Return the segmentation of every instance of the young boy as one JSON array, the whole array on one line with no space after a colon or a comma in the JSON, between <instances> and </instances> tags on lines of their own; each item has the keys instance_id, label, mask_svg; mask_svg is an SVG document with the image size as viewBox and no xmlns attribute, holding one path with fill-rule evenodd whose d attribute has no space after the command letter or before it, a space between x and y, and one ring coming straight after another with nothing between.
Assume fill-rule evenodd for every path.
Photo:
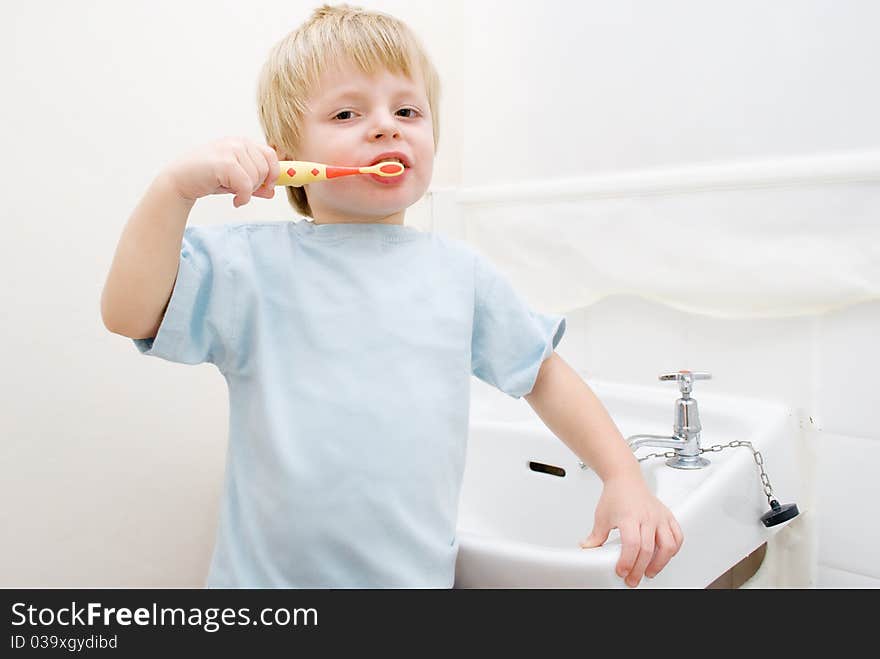
<instances>
[{"instance_id":1,"label":"young boy","mask_svg":"<svg viewBox=\"0 0 880 659\"><path fill-rule=\"evenodd\" d=\"M227 380L231 410L229 448L218 531L208 581L210 587L452 587L457 548L455 529L468 429L470 376L474 375L515 398L524 396L547 426L602 478L604 486L586 548L603 544L612 528L620 528L622 551L616 572L632 587L661 570L682 545L682 532L669 510L649 492L633 454L594 393L554 351L565 330L564 317L533 312L490 262L464 243L404 226L405 210L423 196L430 182L438 134L439 79L416 38L403 23L385 14L325 5L271 50L259 83L260 120L269 146L237 137L216 141L171 163L156 177L124 228L102 296L102 316L109 331L132 338L141 353L187 364L213 362ZM293 208L314 221L249 223L184 227L197 198L231 192L236 208L254 196L272 198L280 159L363 166L394 158L404 162L406 173L396 178L352 176L286 189Z\"/></svg>"}]
</instances>

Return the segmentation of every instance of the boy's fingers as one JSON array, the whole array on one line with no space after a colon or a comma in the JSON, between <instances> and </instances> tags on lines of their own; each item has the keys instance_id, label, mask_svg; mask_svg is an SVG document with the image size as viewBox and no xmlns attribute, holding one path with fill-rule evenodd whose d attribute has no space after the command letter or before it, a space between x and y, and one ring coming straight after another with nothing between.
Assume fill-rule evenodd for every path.
<instances>
[{"instance_id":1,"label":"boy's fingers","mask_svg":"<svg viewBox=\"0 0 880 659\"><path fill-rule=\"evenodd\" d=\"M641 544L641 538L638 527L635 522L626 522L621 524L619 528L622 546L621 555L617 565L616 571L618 575L623 578L627 576L632 570L638 556Z\"/></svg>"},{"instance_id":2,"label":"boy's fingers","mask_svg":"<svg viewBox=\"0 0 880 659\"><path fill-rule=\"evenodd\" d=\"M579 545L583 548L592 548L600 546L606 541L611 528L598 525L595 525L589 536Z\"/></svg>"},{"instance_id":3,"label":"boy's fingers","mask_svg":"<svg viewBox=\"0 0 880 659\"><path fill-rule=\"evenodd\" d=\"M240 165L233 165L228 172L229 181L225 186L235 194L233 204L236 208L249 202L252 192L250 178L245 171Z\"/></svg>"},{"instance_id":4,"label":"boy's fingers","mask_svg":"<svg viewBox=\"0 0 880 659\"><path fill-rule=\"evenodd\" d=\"M639 548L639 553L632 569L626 579L626 583L631 587L637 586L643 576L647 566L653 558L655 545L655 527L649 524L643 523L640 528L640 534L641 542Z\"/></svg>"},{"instance_id":5,"label":"boy's fingers","mask_svg":"<svg viewBox=\"0 0 880 659\"><path fill-rule=\"evenodd\" d=\"M262 152L258 144L251 142L246 142L245 145L246 154L247 170L252 177L251 187L253 192L260 187L268 176L268 165Z\"/></svg>"},{"instance_id":6,"label":"boy's fingers","mask_svg":"<svg viewBox=\"0 0 880 659\"><path fill-rule=\"evenodd\" d=\"M274 188L274 184L280 173L280 169L279 160L275 151L269 146L262 147L263 148L268 166L268 173L264 182L264 186Z\"/></svg>"},{"instance_id":7,"label":"boy's fingers","mask_svg":"<svg viewBox=\"0 0 880 659\"><path fill-rule=\"evenodd\" d=\"M683 543L684 537L679 524L673 516L670 520L670 527L674 538L676 543L676 546L674 554L679 551Z\"/></svg>"},{"instance_id":8,"label":"boy's fingers","mask_svg":"<svg viewBox=\"0 0 880 659\"><path fill-rule=\"evenodd\" d=\"M248 154L246 148L244 153L237 150L234 152L234 156L237 161L240 168L245 174L247 181L247 186L249 194L248 197L258 186L256 182L259 180L257 171Z\"/></svg>"},{"instance_id":9,"label":"boy's fingers","mask_svg":"<svg viewBox=\"0 0 880 659\"><path fill-rule=\"evenodd\" d=\"M649 578L653 578L667 565L669 561L676 552L676 542L669 526L662 525L657 527L656 536L656 549L653 558L645 570L645 576Z\"/></svg>"}]
</instances>

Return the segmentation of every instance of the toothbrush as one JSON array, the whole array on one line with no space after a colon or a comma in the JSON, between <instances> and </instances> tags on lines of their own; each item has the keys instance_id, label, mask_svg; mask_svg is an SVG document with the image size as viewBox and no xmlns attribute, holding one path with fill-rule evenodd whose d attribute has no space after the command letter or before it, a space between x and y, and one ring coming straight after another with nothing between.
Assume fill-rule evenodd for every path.
<instances>
[{"instance_id":1,"label":"toothbrush","mask_svg":"<svg viewBox=\"0 0 880 659\"><path fill-rule=\"evenodd\" d=\"M352 167L334 166L305 161L279 161L280 171L274 186L285 186L300 187L305 184L345 176L360 174L376 174L383 177L400 176L404 171L404 166L400 163L389 161L384 161L371 166L363 167Z\"/></svg>"}]
</instances>

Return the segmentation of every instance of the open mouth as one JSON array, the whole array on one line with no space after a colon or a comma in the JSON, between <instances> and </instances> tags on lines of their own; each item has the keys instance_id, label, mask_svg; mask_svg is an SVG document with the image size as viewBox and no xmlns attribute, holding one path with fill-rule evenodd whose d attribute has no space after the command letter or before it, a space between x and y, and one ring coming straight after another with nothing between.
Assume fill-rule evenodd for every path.
<instances>
[{"instance_id":1,"label":"open mouth","mask_svg":"<svg viewBox=\"0 0 880 659\"><path fill-rule=\"evenodd\" d=\"M405 169L410 169L410 163L406 160L402 158L394 156L385 156L379 158L370 164L370 166L388 162L393 163L398 163L403 165Z\"/></svg>"}]
</instances>

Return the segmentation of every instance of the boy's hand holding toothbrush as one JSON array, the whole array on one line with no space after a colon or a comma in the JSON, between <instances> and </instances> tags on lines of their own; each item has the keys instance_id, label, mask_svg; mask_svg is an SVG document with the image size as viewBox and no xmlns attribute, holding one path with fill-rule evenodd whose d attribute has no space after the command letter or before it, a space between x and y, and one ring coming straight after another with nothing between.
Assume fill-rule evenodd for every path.
<instances>
[{"instance_id":1,"label":"boy's hand holding toothbrush","mask_svg":"<svg viewBox=\"0 0 880 659\"><path fill-rule=\"evenodd\" d=\"M166 170L174 188L183 199L193 201L207 195L229 193L234 194L233 204L236 208L248 203L251 196L273 199L275 186L299 186L345 176L371 174L381 178L399 176L406 169L402 163L391 160L368 166L343 166L304 161L279 161L275 150L271 147L246 138L227 137L202 146L174 161Z\"/></svg>"},{"instance_id":2,"label":"boy's hand holding toothbrush","mask_svg":"<svg viewBox=\"0 0 880 659\"><path fill-rule=\"evenodd\" d=\"M173 162L165 170L178 193L182 198L192 201L213 194L234 194L233 205L237 208L249 202L252 196L270 199L274 196L275 183L280 169L278 157L271 147L246 138L227 137L211 142L188 153Z\"/></svg>"}]
</instances>

